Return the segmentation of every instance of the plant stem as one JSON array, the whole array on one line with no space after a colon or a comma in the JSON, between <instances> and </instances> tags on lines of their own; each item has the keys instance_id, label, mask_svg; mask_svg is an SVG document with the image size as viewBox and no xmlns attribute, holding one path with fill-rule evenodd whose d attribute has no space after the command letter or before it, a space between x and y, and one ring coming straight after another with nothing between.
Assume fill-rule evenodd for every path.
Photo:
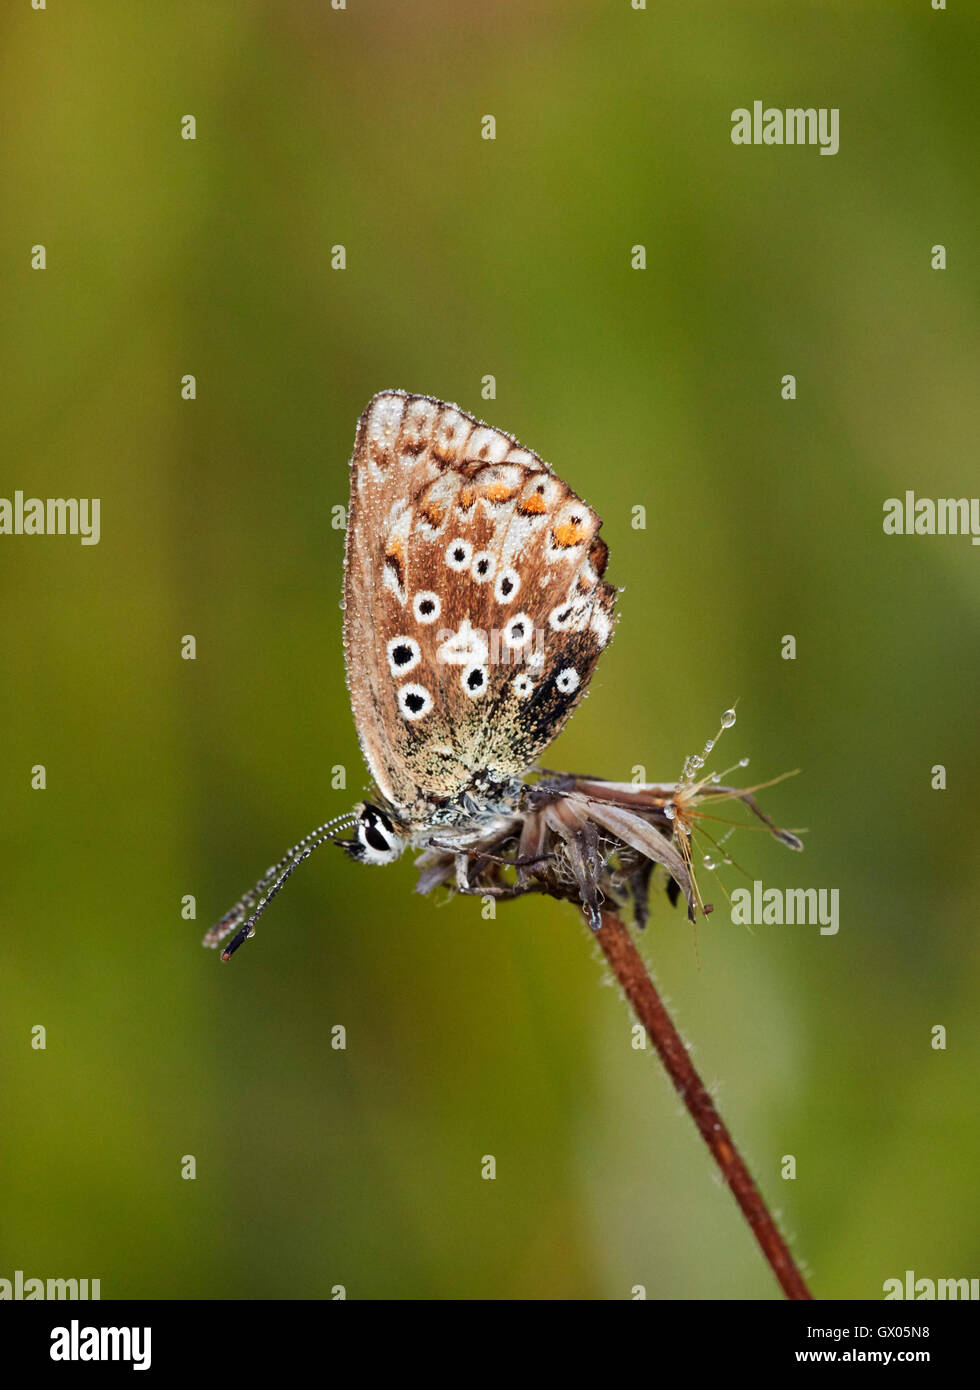
<instances>
[{"instance_id":1,"label":"plant stem","mask_svg":"<svg viewBox=\"0 0 980 1390\"><path fill-rule=\"evenodd\" d=\"M602 912L602 926L595 936L610 966L628 998L638 1020L643 1024L671 1079L735 1197L788 1300L807 1300L813 1298L744 1162L692 1062L688 1052L660 998L644 962L620 918L609 912Z\"/></svg>"}]
</instances>

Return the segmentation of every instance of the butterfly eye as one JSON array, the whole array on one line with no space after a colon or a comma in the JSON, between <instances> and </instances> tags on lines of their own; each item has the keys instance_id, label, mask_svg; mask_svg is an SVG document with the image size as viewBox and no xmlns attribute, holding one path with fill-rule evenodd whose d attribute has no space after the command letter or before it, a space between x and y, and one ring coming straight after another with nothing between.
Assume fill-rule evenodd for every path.
<instances>
[{"instance_id":1,"label":"butterfly eye","mask_svg":"<svg viewBox=\"0 0 980 1390\"><path fill-rule=\"evenodd\" d=\"M391 848L389 842L382 833L370 824L362 828L362 838L367 846L378 851L383 852Z\"/></svg>"},{"instance_id":2,"label":"butterfly eye","mask_svg":"<svg viewBox=\"0 0 980 1390\"><path fill-rule=\"evenodd\" d=\"M404 844L388 817L376 807L367 804L362 811L357 826L356 834L359 853L355 852L354 857L365 863L378 865L391 863L399 857Z\"/></svg>"}]
</instances>

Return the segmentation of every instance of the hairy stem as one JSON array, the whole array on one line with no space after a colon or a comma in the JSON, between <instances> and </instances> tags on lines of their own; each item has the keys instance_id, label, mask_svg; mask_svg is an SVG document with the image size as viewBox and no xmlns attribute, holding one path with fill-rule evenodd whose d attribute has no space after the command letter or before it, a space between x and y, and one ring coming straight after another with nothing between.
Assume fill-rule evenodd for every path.
<instances>
[{"instance_id":1,"label":"hairy stem","mask_svg":"<svg viewBox=\"0 0 980 1390\"><path fill-rule=\"evenodd\" d=\"M671 1079L746 1218L768 1262L788 1299L805 1300L813 1298L765 1203L697 1071L684 1044L662 1002L643 961L621 919L609 912L602 912L602 925L595 936L610 966L630 1002L637 1019L644 1026Z\"/></svg>"}]
</instances>

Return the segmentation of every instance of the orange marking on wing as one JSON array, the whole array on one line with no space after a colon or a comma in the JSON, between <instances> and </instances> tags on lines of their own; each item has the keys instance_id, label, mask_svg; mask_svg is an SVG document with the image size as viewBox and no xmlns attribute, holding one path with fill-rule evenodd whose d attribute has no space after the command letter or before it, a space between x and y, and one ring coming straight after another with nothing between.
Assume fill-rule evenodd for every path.
<instances>
[{"instance_id":1,"label":"orange marking on wing","mask_svg":"<svg viewBox=\"0 0 980 1390\"><path fill-rule=\"evenodd\" d=\"M483 491L484 497L493 502L501 502L509 500L516 494L518 488L509 486L505 483L501 482L496 482L487 484Z\"/></svg>"},{"instance_id":2,"label":"orange marking on wing","mask_svg":"<svg viewBox=\"0 0 980 1390\"><path fill-rule=\"evenodd\" d=\"M561 548L568 548L578 544L584 539L587 533L585 527L580 524L569 522L554 528L553 535L555 544Z\"/></svg>"},{"instance_id":3,"label":"orange marking on wing","mask_svg":"<svg viewBox=\"0 0 980 1390\"><path fill-rule=\"evenodd\" d=\"M404 585L405 563L405 554L403 542L398 536L390 541L385 553L385 563L395 570L400 588Z\"/></svg>"},{"instance_id":4,"label":"orange marking on wing","mask_svg":"<svg viewBox=\"0 0 980 1390\"><path fill-rule=\"evenodd\" d=\"M519 503L517 509L521 514L528 515L539 515L545 513L547 509L544 498L540 495L535 493L530 495Z\"/></svg>"},{"instance_id":5,"label":"orange marking on wing","mask_svg":"<svg viewBox=\"0 0 980 1390\"><path fill-rule=\"evenodd\" d=\"M445 513L444 509L434 502L430 500L420 506L419 511L420 516L426 520L432 527L437 529L442 523Z\"/></svg>"}]
</instances>

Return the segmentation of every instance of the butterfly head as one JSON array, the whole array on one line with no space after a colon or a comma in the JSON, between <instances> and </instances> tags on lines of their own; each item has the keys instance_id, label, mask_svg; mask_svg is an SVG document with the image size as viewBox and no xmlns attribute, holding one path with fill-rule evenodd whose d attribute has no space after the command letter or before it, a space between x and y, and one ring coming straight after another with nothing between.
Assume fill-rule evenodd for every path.
<instances>
[{"instance_id":1,"label":"butterfly head","mask_svg":"<svg viewBox=\"0 0 980 1390\"><path fill-rule=\"evenodd\" d=\"M357 818L353 824L354 838L350 840L339 840L335 842L358 862L374 865L388 865L400 857L406 842L387 814L374 805L364 804L357 809Z\"/></svg>"}]
</instances>

